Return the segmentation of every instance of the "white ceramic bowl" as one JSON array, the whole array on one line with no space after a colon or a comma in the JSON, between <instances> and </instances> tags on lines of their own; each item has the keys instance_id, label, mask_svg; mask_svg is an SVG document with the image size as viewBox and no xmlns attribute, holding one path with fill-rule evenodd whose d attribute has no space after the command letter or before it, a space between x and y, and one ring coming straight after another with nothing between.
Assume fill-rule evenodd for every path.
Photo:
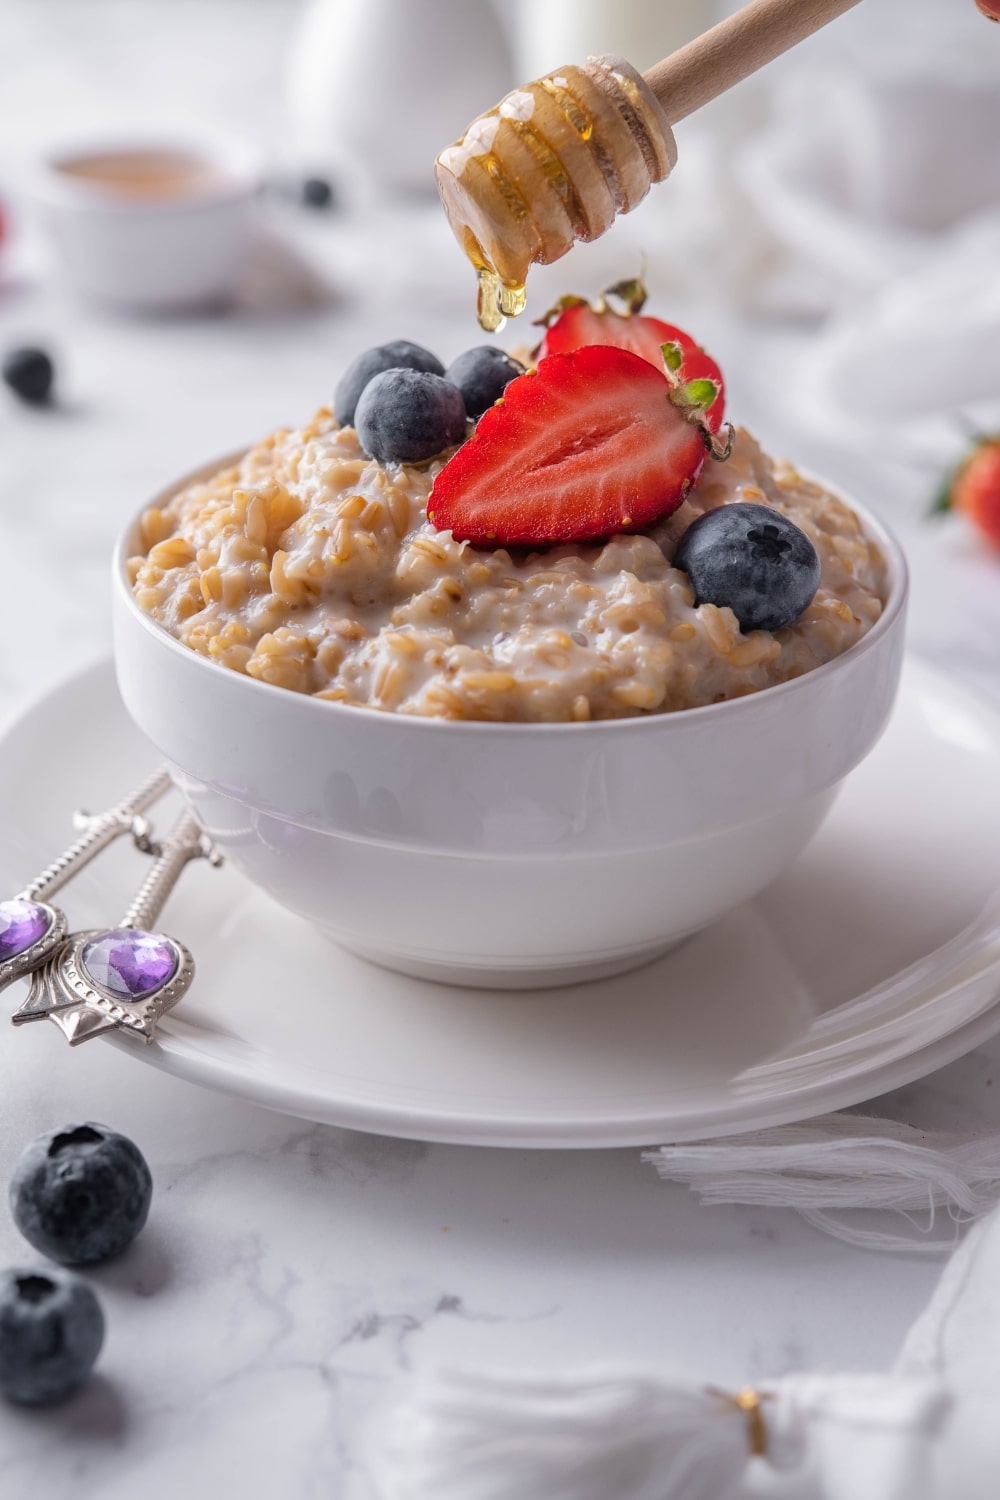
<instances>
[{"instance_id":1,"label":"white ceramic bowl","mask_svg":"<svg viewBox=\"0 0 1000 1500\"><path fill-rule=\"evenodd\" d=\"M878 522L860 512L888 561L889 595L883 617L861 641L834 661L789 683L718 705L638 719L551 725L437 721L315 700L223 668L178 643L138 608L127 584L124 561L139 550L136 527L121 539L114 563L114 630L118 680L126 709L170 764L195 814L235 866L282 903L358 954L405 973L450 982L514 988L565 983L619 972L646 961L757 893L797 856L822 821L841 782L877 742L893 706L902 659L907 575L901 550ZM186 478L181 486L217 471L220 462Z\"/></svg>"},{"instance_id":2,"label":"white ceramic bowl","mask_svg":"<svg viewBox=\"0 0 1000 1500\"><path fill-rule=\"evenodd\" d=\"M152 141L124 143L105 142L49 152L35 167L27 187L67 279L79 293L126 310L158 312L194 308L220 302L232 294L253 243L260 179L251 155L239 145L217 142ZM125 190L129 170L144 161L178 166L172 189L142 192Z\"/></svg>"}]
</instances>

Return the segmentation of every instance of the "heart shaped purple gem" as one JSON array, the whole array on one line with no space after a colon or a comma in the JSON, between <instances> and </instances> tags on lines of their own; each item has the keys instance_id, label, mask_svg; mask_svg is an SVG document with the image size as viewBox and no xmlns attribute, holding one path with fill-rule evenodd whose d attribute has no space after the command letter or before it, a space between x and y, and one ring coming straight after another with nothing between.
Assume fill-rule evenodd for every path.
<instances>
[{"instance_id":1,"label":"heart shaped purple gem","mask_svg":"<svg viewBox=\"0 0 1000 1500\"><path fill-rule=\"evenodd\" d=\"M159 989L172 978L178 968L178 956L172 944L160 934L139 929L119 929L106 932L86 944L81 955L81 965L87 977L104 990L128 1000L148 995Z\"/></svg>"},{"instance_id":2,"label":"heart shaped purple gem","mask_svg":"<svg viewBox=\"0 0 1000 1500\"><path fill-rule=\"evenodd\" d=\"M21 899L0 902L0 962L6 961L24 952L35 944L49 930L51 918L44 908L35 903Z\"/></svg>"}]
</instances>

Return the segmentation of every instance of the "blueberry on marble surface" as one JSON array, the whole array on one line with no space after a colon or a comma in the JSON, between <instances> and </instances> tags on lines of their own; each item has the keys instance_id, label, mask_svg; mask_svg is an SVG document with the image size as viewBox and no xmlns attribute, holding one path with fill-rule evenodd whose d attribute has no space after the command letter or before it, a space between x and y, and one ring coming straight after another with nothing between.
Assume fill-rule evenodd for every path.
<instances>
[{"instance_id":1,"label":"blueberry on marble surface","mask_svg":"<svg viewBox=\"0 0 1000 1500\"><path fill-rule=\"evenodd\" d=\"M334 409L337 420L342 425L355 425L355 413L360 398L367 385L376 376L388 370L401 368L427 372L440 376L444 375L444 366L438 358L423 347L405 340L397 340L365 351L348 366L337 386L334 395Z\"/></svg>"},{"instance_id":2,"label":"blueberry on marble surface","mask_svg":"<svg viewBox=\"0 0 1000 1500\"><path fill-rule=\"evenodd\" d=\"M472 348L459 355L445 371L445 377L461 391L465 402L467 415L475 420L498 400L509 382L526 371L523 365L497 346L484 345Z\"/></svg>"},{"instance_id":3,"label":"blueberry on marble surface","mask_svg":"<svg viewBox=\"0 0 1000 1500\"><path fill-rule=\"evenodd\" d=\"M367 454L381 463L418 462L428 459L463 441L466 435L466 407L461 392L447 380L436 374L410 369L391 369L378 375L368 383L358 404L355 421L359 441Z\"/></svg>"},{"instance_id":4,"label":"blueberry on marble surface","mask_svg":"<svg viewBox=\"0 0 1000 1500\"><path fill-rule=\"evenodd\" d=\"M146 1221L152 1194L152 1177L143 1155L131 1140L99 1123L66 1126L35 1138L24 1151L14 1171L10 1188L11 1213L19 1230L37 1251L65 1265L93 1265L119 1254L134 1239Z\"/></svg>"},{"instance_id":5,"label":"blueberry on marble surface","mask_svg":"<svg viewBox=\"0 0 1000 1500\"><path fill-rule=\"evenodd\" d=\"M48 1267L14 1268L0 1271L0 1395L23 1404L42 1404L59 1401L70 1395L90 1373L101 1348L104 1335L104 1317L95 1293L80 1279L62 1269Z\"/></svg>"},{"instance_id":6,"label":"blueberry on marble surface","mask_svg":"<svg viewBox=\"0 0 1000 1500\"><path fill-rule=\"evenodd\" d=\"M41 348L25 347L11 350L4 355L0 367L0 373L4 382L19 399L29 405L43 405L49 400L54 380L54 366L50 356Z\"/></svg>"},{"instance_id":7,"label":"blueberry on marble surface","mask_svg":"<svg viewBox=\"0 0 1000 1500\"><path fill-rule=\"evenodd\" d=\"M820 581L820 564L815 548L804 532L775 509L750 502L738 502L720 506L701 515L681 537L672 565L688 573L698 604L709 603L732 609L744 633L756 630L776 631L796 621L813 600Z\"/></svg>"},{"instance_id":8,"label":"blueberry on marble surface","mask_svg":"<svg viewBox=\"0 0 1000 1500\"><path fill-rule=\"evenodd\" d=\"M319 209L327 209L331 207L334 199L334 195L331 183L327 179L317 176L310 176L303 180L301 190L302 201L307 207Z\"/></svg>"}]
</instances>

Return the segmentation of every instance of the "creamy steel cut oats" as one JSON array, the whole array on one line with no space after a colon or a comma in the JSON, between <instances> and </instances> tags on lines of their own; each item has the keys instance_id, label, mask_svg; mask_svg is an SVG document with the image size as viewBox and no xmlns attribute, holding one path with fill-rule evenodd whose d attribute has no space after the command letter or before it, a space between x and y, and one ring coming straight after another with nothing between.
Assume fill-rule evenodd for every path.
<instances>
[{"instance_id":1,"label":"creamy steel cut oats","mask_svg":"<svg viewBox=\"0 0 1000 1500\"><path fill-rule=\"evenodd\" d=\"M767 456L747 431L739 431L731 459L709 463L681 507L643 533L618 535L603 543L562 545L535 552L479 549L433 527L425 516L431 484L448 454L424 466L378 463L365 456L353 427L338 427L330 410L321 410L308 427L276 433L209 480L193 484L141 519L142 554L129 560L130 576L138 605L185 646L232 670L321 699L411 715L493 721L585 721L673 711L739 697L801 675L841 654L866 633L882 613L885 585L884 559L852 510L824 488ZM670 565L679 539L700 513L738 500L764 504L781 512L806 533L820 558L821 581L813 602L792 626L743 634L730 609L695 602L688 576Z\"/></svg>"}]
</instances>

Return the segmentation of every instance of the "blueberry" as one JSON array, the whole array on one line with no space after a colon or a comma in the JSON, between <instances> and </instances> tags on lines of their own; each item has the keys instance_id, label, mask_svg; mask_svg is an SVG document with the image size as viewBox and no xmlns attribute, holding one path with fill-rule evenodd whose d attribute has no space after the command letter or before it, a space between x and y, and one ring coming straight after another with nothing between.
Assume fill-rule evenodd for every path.
<instances>
[{"instance_id":1,"label":"blueberry","mask_svg":"<svg viewBox=\"0 0 1000 1500\"><path fill-rule=\"evenodd\" d=\"M0 1395L24 1404L41 1404L66 1398L87 1377L96 1360L104 1338L104 1316L95 1294L82 1280L64 1270L48 1267L10 1269L0 1272Z\"/></svg>"},{"instance_id":2,"label":"blueberry","mask_svg":"<svg viewBox=\"0 0 1000 1500\"><path fill-rule=\"evenodd\" d=\"M43 349L26 347L11 350L3 357L0 372L5 383L25 404L42 405L48 401L54 380L54 366L50 357Z\"/></svg>"},{"instance_id":3,"label":"blueberry","mask_svg":"<svg viewBox=\"0 0 1000 1500\"><path fill-rule=\"evenodd\" d=\"M91 1123L70 1125L38 1137L28 1145L17 1164L10 1186L11 1212L20 1231L37 1251L66 1265L91 1265L118 1255L134 1238L146 1222L152 1191L151 1173L140 1151L130 1140L100 1124Z\"/></svg>"},{"instance_id":4,"label":"blueberry","mask_svg":"<svg viewBox=\"0 0 1000 1500\"><path fill-rule=\"evenodd\" d=\"M355 423L359 440L367 455L382 463L417 462L427 459L463 441L466 435L466 410L461 391L439 375L410 369L392 369L375 376L366 387L358 404Z\"/></svg>"},{"instance_id":5,"label":"blueberry","mask_svg":"<svg viewBox=\"0 0 1000 1500\"><path fill-rule=\"evenodd\" d=\"M331 207L334 196L332 186L327 179L316 176L311 176L302 181L301 194L303 203L308 207L320 209L327 209Z\"/></svg>"},{"instance_id":6,"label":"blueberry","mask_svg":"<svg viewBox=\"0 0 1000 1500\"><path fill-rule=\"evenodd\" d=\"M334 399L334 408L339 424L355 425L355 413L360 396L371 379L384 371L402 368L429 372L439 376L444 375L444 367L439 359L421 346L404 340L398 340L365 351L354 360L344 373L336 388Z\"/></svg>"},{"instance_id":7,"label":"blueberry","mask_svg":"<svg viewBox=\"0 0 1000 1500\"><path fill-rule=\"evenodd\" d=\"M496 402L509 382L524 373L525 367L497 346L485 345L469 349L457 357L445 372L445 377L462 392L468 417L475 419Z\"/></svg>"},{"instance_id":8,"label":"blueberry","mask_svg":"<svg viewBox=\"0 0 1000 1500\"><path fill-rule=\"evenodd\" d=\"M744 632L760 630L776 631L796 620L811 603L820 582L820 561L808 536L779 512L766 506L745 502L722 505L701 515L682 536L674 558L674 566L688 573L698 604L707 602L731 608Z\"/></svg>"}]
</instances>

